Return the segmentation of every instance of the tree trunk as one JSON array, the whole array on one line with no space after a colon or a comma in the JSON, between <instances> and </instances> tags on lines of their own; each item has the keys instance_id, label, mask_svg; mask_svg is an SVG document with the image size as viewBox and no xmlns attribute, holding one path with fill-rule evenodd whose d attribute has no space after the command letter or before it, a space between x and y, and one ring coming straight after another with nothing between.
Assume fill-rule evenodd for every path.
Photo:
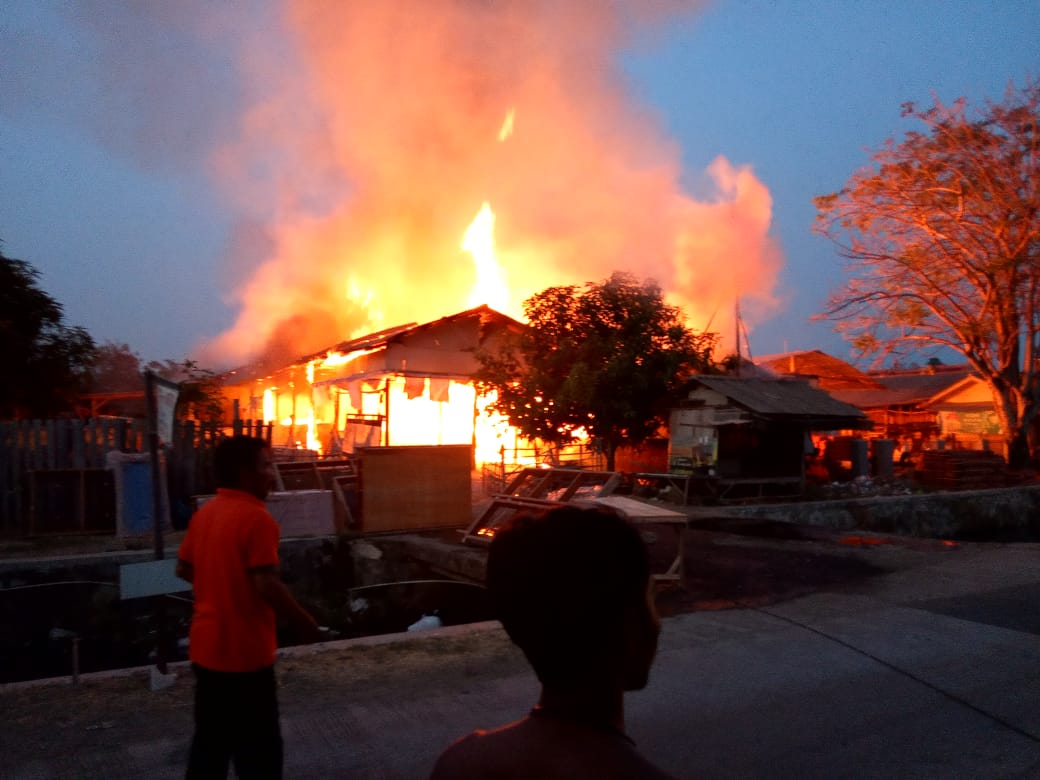
<instances>
[{"instance_id":1,"label":"tree trunk","mask_svg":"<svg viewBox=\"0 0 1040 780\"><path fill-rule=\"evenodd\" d=\"M606 471L615 471L615 459L617 444L608 438L605 442L605 446L604 451L606 463Z\"/></svg>"},{"instance_id":2,"label":"tree trunk","mask_svg":"<svg viewBox=\"0 0 1040 780\"><path fill-rule=\"evenodd\" d=\"M1020 425L1007 439L1008 451L1008 464L1010 469L1023 469L1028 467L1030 463L1031 457L1027 433L1024 427Z\"/></svg>"},{"instance_id":3,"label":"tree trunk","mask_svg":"<svg viewBox=\"0 0 1040 780\"><path fill-rule=\"evenodd\" d=\"M990 381L989 383L993 398L994 408L1002 429L1007 449L1008 467L1014 469L1022 469L1028 467L1030 460L1030 451L1027 432L1033 415L1023 415L1020 411L1020 406L1013 390Z\"/></svg>"}]
</instances>

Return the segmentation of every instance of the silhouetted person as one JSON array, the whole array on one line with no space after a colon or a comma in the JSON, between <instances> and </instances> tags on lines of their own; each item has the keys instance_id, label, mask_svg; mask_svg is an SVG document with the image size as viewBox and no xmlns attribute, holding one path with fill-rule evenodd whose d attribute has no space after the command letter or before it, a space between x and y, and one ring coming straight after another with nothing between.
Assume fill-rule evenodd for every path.
<instances>
[{"instance_id":1,"label":"silhouetted person","mask_svg":"<svg viewBox=\"0 0 1040 780\"><path fill-rule=\"evenodd\" d=\"M465 778L583 779L662 778L668 777L640 755L624 730L623 692L644 688L655 653L660 625L653 605L646 549L637 530L611 509L570 506L552 509L543 514L518 516L495 535L488 553L487 584L496 613L513 642L521 648L543 685L538 703L526 718L492 731L477 730L454 743L438 759L430 780Z\"/></svg>"},{"instance_id":2,"label":"silhouetted person","mask_svg":"<svg viewBox=\"0 0 1040 780\"><path fill-rule=\"evenodd\" d=\"M279 527L264 505L274 479L271 449L263 439L238 435L218 443L214 455L218 494L194 514L178 553L177 575L194 585L194 606L190 637L189 654L196 678L195 725L187 773L188 778L225 778L231 761L239 778L280 778L282 773L282 746L274 669L276 649L276 613L291 621L306 642L318 638L318 628L313 618L297 603L278 575Z\"/></svg>"}]
</instances>

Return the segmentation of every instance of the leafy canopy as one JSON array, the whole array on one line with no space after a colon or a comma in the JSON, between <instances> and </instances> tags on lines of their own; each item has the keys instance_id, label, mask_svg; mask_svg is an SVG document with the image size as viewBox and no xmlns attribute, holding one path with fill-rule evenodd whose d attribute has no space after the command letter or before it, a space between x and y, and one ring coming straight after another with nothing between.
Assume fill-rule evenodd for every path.
<instances>
[{"instance_id":1,"label":"leafy canopy","mask_svg":"<svg viewBox=\"0 0 1040 780\"><path fill-rule=\"evenodd\" d=\"M908 132L901 142L890 139L872 155L872 165L854 174L839 192L818 197L816 231L834 240L847 261L848 281L830 300L822 316L833 319L863 354L898 354L943 347L959 351L990 385L1001 419L1019 454L1040 396L1037 374L1040 340L1040 83L1028 82L1022 90L1009 86L1003 100L972 110L964 99L923 109L905 103L902 114L924 124L926 132Z\"/></svg>"},{"instance_id":2,"label":"leafy canopy","mask_svg":"<svg viewBox=\"0 0 1040 780\"><path fill-rule=\"evenodd\" d=\"M85 329L64 325L62 306L38 286L39 272L27 262L6 257L0 252L0 366L0 419L47 417L71 411L86 379L86 373L94 352L94 342Z\"/></svg>"},{"instance_id":3,"label":"leafy canopy","mask_svg":"<svg viewBox=\"0 0 1040 780\"><path fill-rule=\"evenodd\" d=\"M622 441L637 444L657 432L664 423L674 394L691 372L708 367L717 336L711 333L695 334L685 326L681 310L664 303L660 288L652 281L640 282L628 274L616 273L603 282L549 288L528 299L523 306L529 325L523 332L496 351L479 354L483 369L477 374L484 387L497 390L497 401L491 408L504 415L524 436L555 444L564 443L581 430L603 442L609 468L613 468L613 452Z\"/></svg>"},{"instance_id":4,"label":"leafy canopy","mask_svg":"<svg viewBox=\"0 0 1040 780\"><path fill-rule=\"evenodd\" d=\"M180 386L176 416L183 419L218 420L222 418L222 398L219 381L212 371L202 368L193 359L154 361L143 364L140 356L126 343L106 342L98 347L89 367L88 390L92 393L112 393L143 392L145 387L144 370L149 371ZM133 417L145 414L145 404L143 396L138 400L115 400L106 402L104 413Z\"/></svg>"}]
</instances>

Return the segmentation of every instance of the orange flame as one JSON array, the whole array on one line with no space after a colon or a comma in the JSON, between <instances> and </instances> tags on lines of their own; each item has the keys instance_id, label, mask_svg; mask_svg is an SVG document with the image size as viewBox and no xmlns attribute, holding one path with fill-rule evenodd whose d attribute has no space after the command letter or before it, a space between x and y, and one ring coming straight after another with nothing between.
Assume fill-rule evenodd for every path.
<instances>
[{"instance_id":1,"label":"orange flame","mask_svg":"<svg viewBox=\"0 0 1040 780\"><path fill-rule=\"evenodd\" d=\"M509 290L504 278L504 272L498 262L495 247L494 235L495 215L486 201L464 234L461 248L471 255L476 266L477 278L469 298L468 304L471 308L485 303L495 310L504 311L509 305Z\"/></svg>"},{"instance_id":2,"label":"orange flame","mask_svg":"<svg viewBox=\"0 0 1040 780\"><path fill-rule=\"evenodd\" d=\"M473 286L472 266L459 262L458 242L473 203L492 202L501 218L493 244L501 281L493 306L519 316L525 299L549 286L604 279L617 269L656 279L698 330L717 312L711 327L728 335L733 299L739 294L749 326L773 307L780 252L770 237L770 193L750 170L720 158L710 167L697 199L678 187L683 177L677 147L613 78L618 48L651 16L660 19L660 3L563 1L543 6L506 2L490 4L454 3L317 3L312 0L283 0L286 28L249 36L236 65L248 81L242 92L250 100L234 137L213 158L220 183L250 220L231 252L236 267L238 316L232 327L208 345L204 360L241 364L262 351L269 357L276 346L291 359L348 338L407 322L425 322L463 309ZM485 237L490 235L490 217L478 215ZM502 105L515 105L502 120Z\"/></svg>"}]
</instances>

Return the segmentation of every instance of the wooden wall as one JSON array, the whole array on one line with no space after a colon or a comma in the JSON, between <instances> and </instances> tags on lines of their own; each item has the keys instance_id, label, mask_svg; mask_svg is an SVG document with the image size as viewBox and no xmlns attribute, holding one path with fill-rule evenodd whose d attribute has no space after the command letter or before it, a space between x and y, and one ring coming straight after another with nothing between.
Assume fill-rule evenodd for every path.
<instances>
[{"instance_id":1,"label":"wooden wall","mask_svg":"<svg viewBox=\"0 0 1040 780\"><path fill-rule=\"evenodd\" d=\"M107 452L147 452L146 421L120 418L69 419L0 421L0 531L17 534L49 532L90 531L109 527L112 515L111 481L104 474ZM225 435L242 433L271 439L271 426L258 421L238 420L230 428L219 424L184 421L177 423L166 461L174 521L178 525L186 524L191 495L212 491L212 448Z\"/></svg>"},{"instance_id":2,"label":"wooden wall","mask_svg":"<svg viewBox=\"0 0 1040 780\"><path fill-rule=\"evenodd\" d=\"M398 446L359 449L358 456L361 490L361 529L365 533L449 527L465 528L471 521L471 485L472 449L470 445L441 445L437 446Z\"/></svg>"}]
</instances>

